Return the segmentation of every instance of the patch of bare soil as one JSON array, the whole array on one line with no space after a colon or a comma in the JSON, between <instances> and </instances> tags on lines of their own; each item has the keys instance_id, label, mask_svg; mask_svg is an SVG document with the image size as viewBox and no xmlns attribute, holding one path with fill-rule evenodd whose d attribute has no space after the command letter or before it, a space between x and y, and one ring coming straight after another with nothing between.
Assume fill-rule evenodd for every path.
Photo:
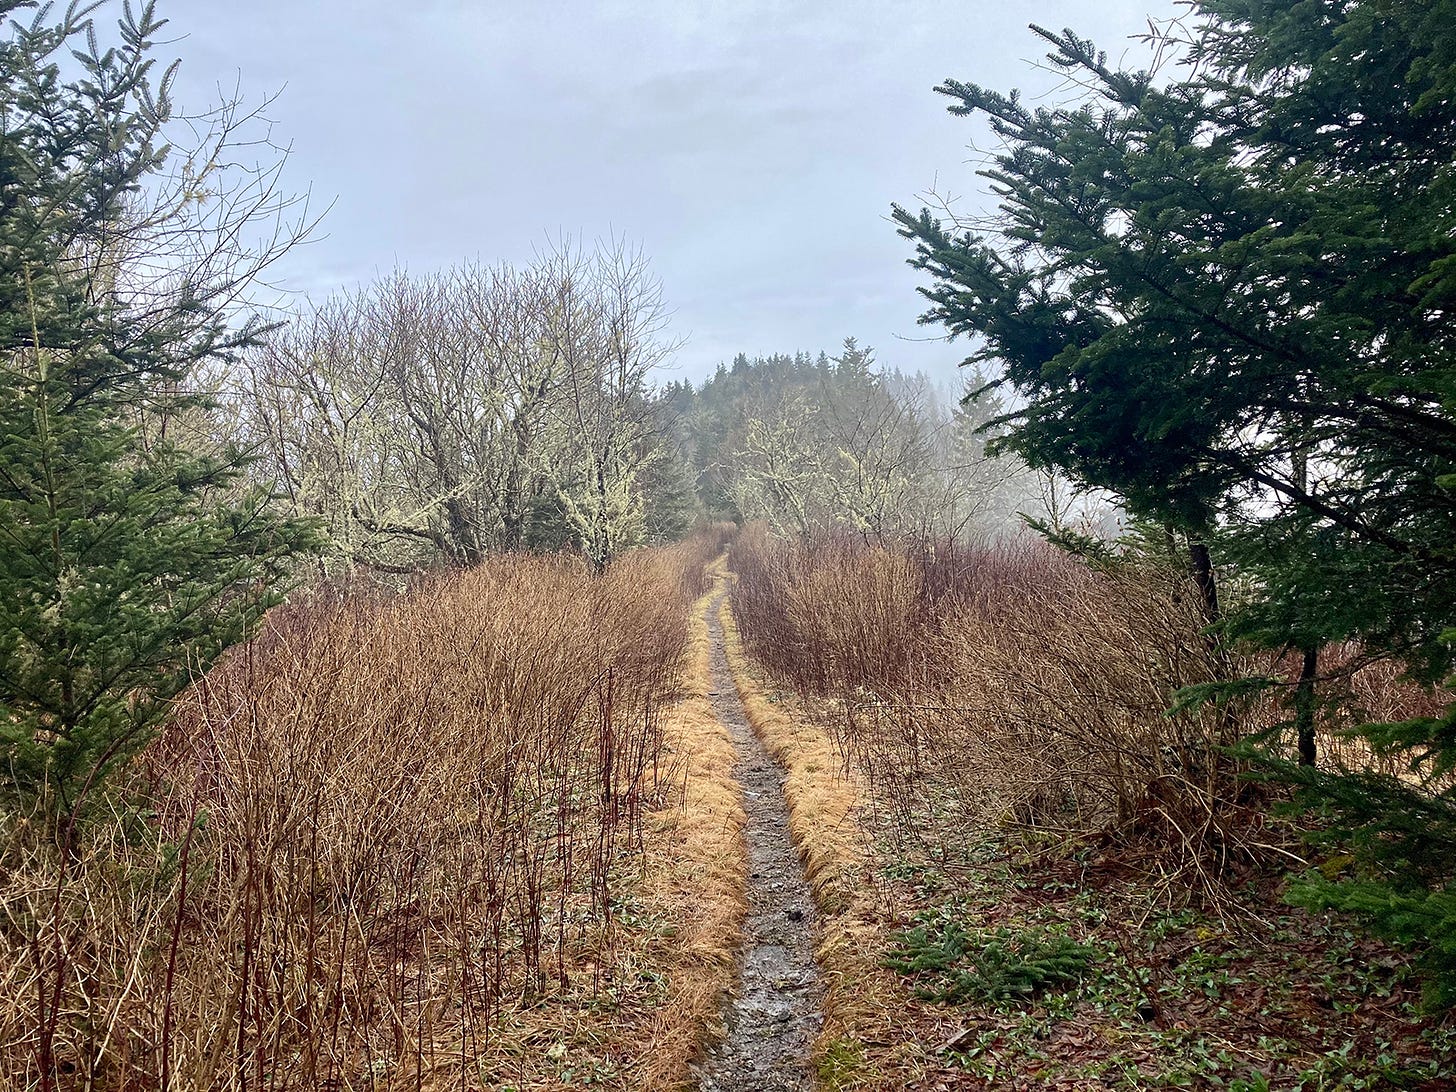
<instances>
[{"instance_id":1,"label":"patch of bare soil","mask_svg":"<svg viewBox=\"0 0 1456 1092\"><path fill-rule=\"evenodd\" d=\"M713 709L730 733L739 756L733 773L742 788L750 871L740 983L723 1011L727 1034L701 1068L702 1092L782 1092L811 1089L809 1051L822 1023L822 988L815 963L813 939L816 916L803 868L790 837L783 771L771 758L749 726L728 665L718 613L722 592L708 606L706 617L711 643Z\"/></svg>"}]
</instances>

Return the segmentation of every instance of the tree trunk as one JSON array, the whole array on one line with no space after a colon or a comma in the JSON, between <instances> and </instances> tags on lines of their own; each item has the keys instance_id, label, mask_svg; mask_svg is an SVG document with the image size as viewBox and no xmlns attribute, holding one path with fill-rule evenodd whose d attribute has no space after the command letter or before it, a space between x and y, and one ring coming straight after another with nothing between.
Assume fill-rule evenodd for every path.
<instances>
[{"instance_id":1,"label":"tree trunk","mask_svg":"<svg viewBox=\"0 0 1456 1092\"><path fill-rule=\"evenodd\" d=\"M1220 609L1215 575L1207 544L1190 541L1188 547L1189 564L1191 574L1199 591L1205 615L1209 624L1216 624L1220 619Z\"/></svg>"},{"instance_id":2,"label":"tree trunk","mask_svg":"<svg viewBox=\"0 0 1456 1092\"><path fill-rule=\"evenodd\" d=\"M1315 721L1317 705L1316 685L1318 666L1318 642L1309 642L1302 649L1302 664L1294 698L1298 761L1299 765L1313 767L1316 763ZM1301 445L1293 455L1293 474L1296 485L1302 491L1308 490L1308 453ZM1311 426L1307 414L1302 421L1304 436L1309 434Z\"/></svg>"},{"instance_id":3,"label":"tree trunk","mask_svg":"<svg viewBox=\"0 0 1456 1092\"><path fill-rule=\"evenodd\" d=\"M1302 666L1294 697L1298 760L1300 766L1314 766L1316 762L1316 746L1315 729L1317 705L1316 687L1318 666L1318 648L1312 646L1302 649Z\"/></svg>"},{"instance_id":4,"label":"tree trunk","mask_svg":"<svg viewBox=\"0 0 1456 1092\"><path fill-rule=\"evenodd\" d=\"M464 506L458 498L449 498L444 504L447 519L448 535L451 547L452 560L455 564L468 567L479 564L483 558L483 552L472 521Z\"/></svg>"},{"instance_id":5,"label":"tree trunk","mask_svg":"<svg viewBox=\"0 0 1456 1092\"><path fill-rule=\"evenodd\" d=\"M1198 591L1203 614L1206 622L1205 639L1214 678L1220 681L1230 680L1234 673L1228 651L1212 628L1222 619L1216 577L1207 544L1190 540L1188 544L1188 555L1190 572ZM1240 725L1232 705L1227 698L1217 698L1216 703L1219 714L1219 742L1225 745L1232 743L1240 737Z\"/></svg>"},{"instance_id":6,"label":"tree trunk","mask_svg":"<svg viewBox=\"0 0 1456 1092\"><path fill-rule=\"evenodd\" d=\"M511 423L513 441L502 506L503 546L508 551L516 551L523 548L525 541L526 506L525 497L527 484L525 470L532 442L532 432L529 420L522 414L518 413Z\"/></svg>"}]
</instances>

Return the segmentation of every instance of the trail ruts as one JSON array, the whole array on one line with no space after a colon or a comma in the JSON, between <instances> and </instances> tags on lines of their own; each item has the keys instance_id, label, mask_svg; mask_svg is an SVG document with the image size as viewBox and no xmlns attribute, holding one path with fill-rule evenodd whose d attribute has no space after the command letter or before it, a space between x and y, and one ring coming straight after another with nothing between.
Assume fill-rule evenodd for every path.
<instances>
[{"instance_id":1,"label":"trail ruts","mask_svg":"<svg viewBox=\"0 0 1456 1092\"><path fill-rule=\"evenodd\" d=\"M721 589L708 606L707 622L711 644L713 710L729 732L738 753L734 773L743 793L750 870L741 980L724 1013L727 1034L702 1067L701 1092L773 1092L810 1089L809 1050L822 1022L822 991L813 951L815 912L801 863L790 839L783 770L771 759L749 726L728 665L718 611L724 594Z\"/></svg>"}]
</instances>

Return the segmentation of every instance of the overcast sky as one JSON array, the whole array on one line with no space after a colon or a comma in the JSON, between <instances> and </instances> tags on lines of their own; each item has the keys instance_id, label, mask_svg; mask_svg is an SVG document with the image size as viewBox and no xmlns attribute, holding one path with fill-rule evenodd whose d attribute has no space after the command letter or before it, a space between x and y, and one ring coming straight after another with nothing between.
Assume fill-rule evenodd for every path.
<instances>
[{"instance_id":1,"label":"overcast sky","mask_svg":"<svg viewBox=\"0 0 1456 1092\"><path fill-rule=\"evenodd\" d=\"M286 184L311 191L317 207L333 202L318 240L292 253L277 273L285 286L316 298L402 267L425 273L467 260L520 262L562 232L589 240L614 234L644 248L662 282L682 348L677 375L698 379L735 353L834 349L848 333L877 348L880 361L949 378L966 349L918 325L917 274L903 263L910 251L886 220L891 201L912 205L933 186L984 203L968 146L982 131L976 123L951 117L931 88L947 75L999 89L1046 90L1055 82L1031 66L1046 52L1026 28L1032 22L1093 37L1113 58L1141 56L1131 37L1174 10L1172 0L1033 0L1027 4L937 0L694 2L690 0L425 0L411 4L373 0L161 0L171 40L157 51L183 60L175 99L190 109L237 85L253 100L282 91L270 110L275 138L291 145Z\"/></svg>"}]
</instances>

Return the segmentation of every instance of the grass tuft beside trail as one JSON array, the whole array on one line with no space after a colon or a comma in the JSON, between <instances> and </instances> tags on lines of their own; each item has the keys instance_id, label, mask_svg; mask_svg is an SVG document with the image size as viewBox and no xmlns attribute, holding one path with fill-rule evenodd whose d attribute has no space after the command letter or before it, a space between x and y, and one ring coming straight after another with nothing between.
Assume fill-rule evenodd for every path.
<instances>
[{"instance_id":1,"label":"grass tuft beside trail","mask_svg":"<svg viewBox=\"0 0 1456 1092\"><path fill-rule=\"evenodd\" d=\"M39 1041L47 1036L67 1089L393 1089L602 1087L645 1092L684 1088L732 977L745 867L730 744L707 704L706 567L723 547L719 532L674 547L632 552L597 577L570 559L502 555L473 570L425 577L403 595L371 588L323 592L271 613L260 635L199 682L102 814L80 834L81 853L62 863L21 815L0 821L0 1088L38 1088Z\"/></svg>"},{"instance_id":2,"label":"grass tuft beside trail","mask_svg":"<svg viewBox=\"0 0 1456 1092\"><path fill-rule=\"evenodd\" d=\"M896 1049L899 988L879 957L885 923L871 872L873 866L856 815L865 788L847 774L832 740L822 728L794 714L756 677L743 652L729 602L725 599L720 614L730 666L751 727L786 771L785 796L790 809L790 832L801 856L820 917L816 954L825 985L824 1023L810 1058L822 1084L830 1088L893 1087L892 1074L902 1070Z\"/></svg>"}]
</instances>

